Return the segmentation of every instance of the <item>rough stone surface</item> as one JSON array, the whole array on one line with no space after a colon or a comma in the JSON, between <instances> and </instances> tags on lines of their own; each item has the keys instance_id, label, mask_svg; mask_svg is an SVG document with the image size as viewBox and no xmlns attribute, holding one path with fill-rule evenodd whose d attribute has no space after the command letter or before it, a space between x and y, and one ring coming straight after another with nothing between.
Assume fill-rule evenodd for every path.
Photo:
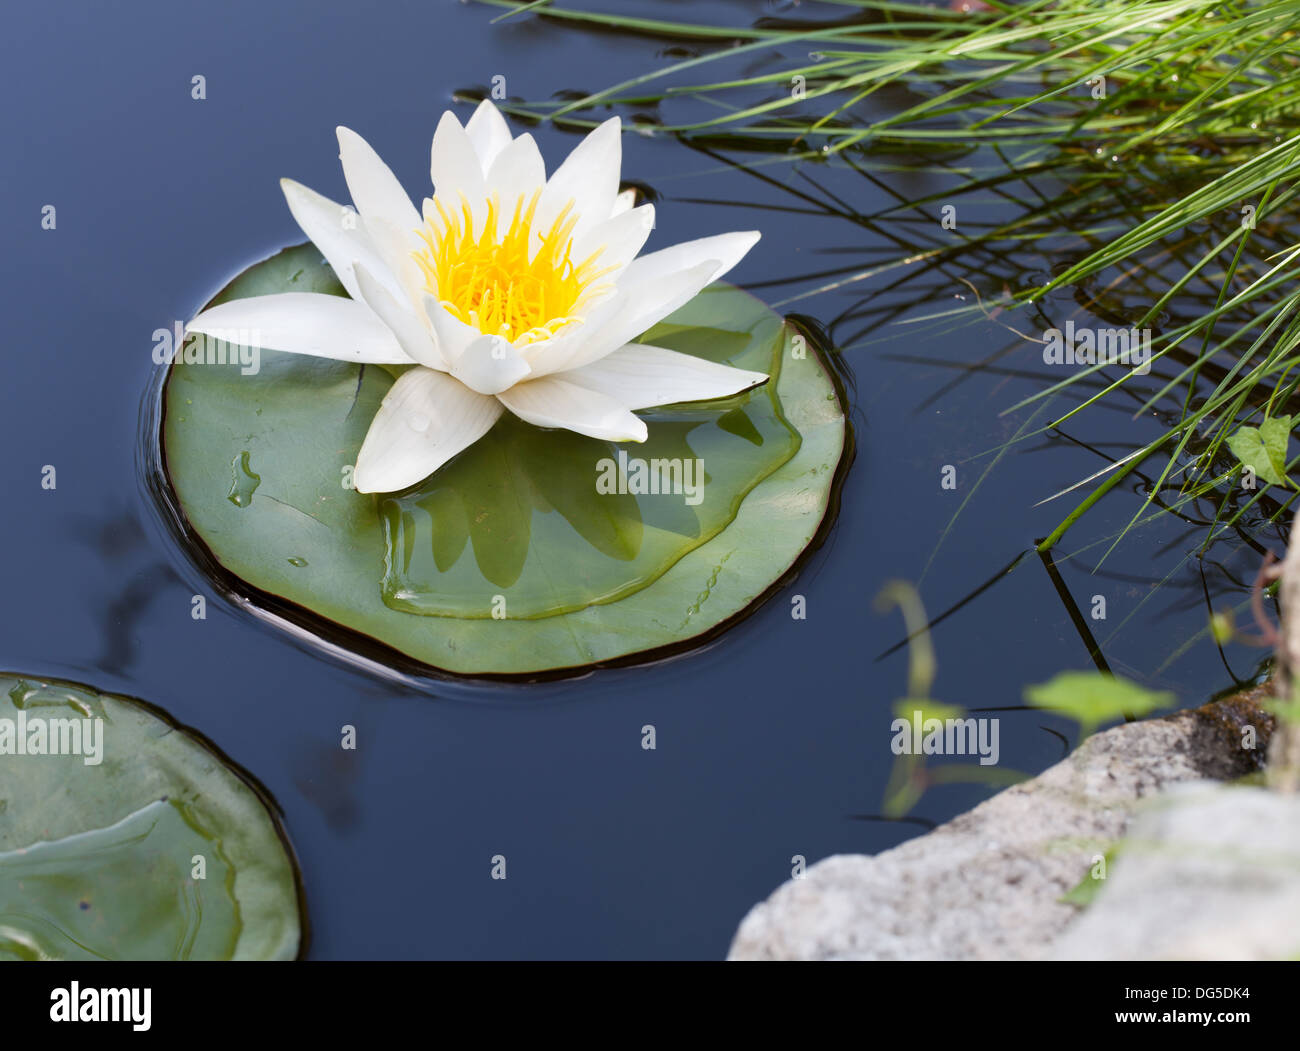
<instances>
[{"instance_id":1,"label":"rough stone surface","mask_svg":"<svg viewBox=\"0 0 1300 1051\"><path fill-rule=\"evenodd\" d=\"M1300 796L1252 788L1201 782L1173 786L1136 815L1099 895L1046 954L1055 959L1116 959L1271 960L1300 958Z\"/></svg>"},{"instance_id":2,"label":"rough stone surface","mask_svg":"<svg viewBox=\"0 0 1300 1051\"><path fill-rule=\"evenodd\" d=\"M1076 917L1078 909L1057 900L1088 873L1094 857L1123 837L1138 803L1171 785L1188 781L1234 779L1259 770L1272 731L1273 718L1258 707L1252 694L1167 717L1120 726L1093 737L1069 757L1032 780L1006 790L932 832L875 856L833 856L811 867L802 879L789 881L751 911L741 923L728 955L734 959L1035 959ZM1258 738L1254 752L1241 748L1243 726L1256 726Z\"/></svg>"},{"instance_id":3,"label":"rough stone surface","mask_svg":"<svg viewBox=\"0 0 1300 1051\"><path fill-rule=\"evenodd\" d=\"M1277 695L1285 698L1293 695L1295 685L1300 679L1300 544L1290 544L1281 568L1280 607L1281 622L1277 640L1277 657L1275 679ZM1293 723L1275 735L1270 756L1270 783L1281 791L1300 792L1300 723Z\"/></svg>"}]
</instances>

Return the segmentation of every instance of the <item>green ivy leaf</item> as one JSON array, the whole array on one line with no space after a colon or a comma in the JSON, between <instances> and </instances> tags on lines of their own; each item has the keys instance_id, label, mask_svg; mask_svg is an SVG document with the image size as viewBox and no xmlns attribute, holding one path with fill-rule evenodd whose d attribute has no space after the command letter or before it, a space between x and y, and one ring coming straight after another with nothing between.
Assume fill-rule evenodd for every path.
<instances>
[{"instance_id":1,"label":"green ivy leaf","mask_svg":"<svg viewBox=\"0 0 1300 1051\"><path fill-rule=\"evenodd\" d=\"M1292 422L1291 414L1267 419L1258 427L1241 427L1227 439L1227 444L1234 455L1243 465L1253 469L1256 477L1271 485L1295 487L1286 474L1287 451Z\"/></svg>"}]
</instances>

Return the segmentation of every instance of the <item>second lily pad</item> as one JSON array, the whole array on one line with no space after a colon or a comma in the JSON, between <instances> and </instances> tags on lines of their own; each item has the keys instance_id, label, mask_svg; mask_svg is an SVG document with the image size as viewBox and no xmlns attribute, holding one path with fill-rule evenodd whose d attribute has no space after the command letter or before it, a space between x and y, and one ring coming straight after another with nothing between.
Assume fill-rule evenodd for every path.
<instances>
[{"instance_id":1,"label":"second lily pad","mask_svg":"<svg viewBox=\"0 0 1300 1051\"><path fill-rule=\"evenodd\" d=\"M295 869L279 825L260 789L204 742L145 704L73 684L0 675L0 960L292 959L302 942L301 905Z\"/></svg>"}]
</instances>

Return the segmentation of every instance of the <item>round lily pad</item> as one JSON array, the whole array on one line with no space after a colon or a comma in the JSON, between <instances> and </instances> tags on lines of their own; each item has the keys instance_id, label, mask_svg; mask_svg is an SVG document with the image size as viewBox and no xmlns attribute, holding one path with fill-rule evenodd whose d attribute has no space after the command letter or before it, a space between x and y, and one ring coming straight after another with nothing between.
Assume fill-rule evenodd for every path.
<instances>
[{"instance_id":1,"label":"round lily pad","mask_svg":"<svg viewBox=\"0 0 1300 1051\"><path fill-rule=\"evenodd\" d=\"M418 486L398 494L359 494L349 486L352 463L378 406L400 369L317 359L275 352L179 355L163 379L160 420L163 492L198 557L232 592L355 652L383 646L382 659L419 670L483 676L548 674L691 643L735 617L770 590L814 539L831 505L846 434L842 403L820 353L760 301L731 286L717 283L644 336L641 341L771 375L769 384L729 399L644 410L650 437L646 443L613 443L525 424L506 413L488 435ZM312 245L286 250L240 274L214 301L286 291L345 293Z\"/></svg>"},{"instance_id":2,"label":"round lily pad","mask_svg":"<svg viewBox=\"0 0 1300 1051\"><path fill-rule=\"evenodd\" d=\"M0 959L143 960L293 959L303 940L301 898L292 855L264 791L207 743L148 704L74 684L0 675Z\"/></svg>"}]
</instances>

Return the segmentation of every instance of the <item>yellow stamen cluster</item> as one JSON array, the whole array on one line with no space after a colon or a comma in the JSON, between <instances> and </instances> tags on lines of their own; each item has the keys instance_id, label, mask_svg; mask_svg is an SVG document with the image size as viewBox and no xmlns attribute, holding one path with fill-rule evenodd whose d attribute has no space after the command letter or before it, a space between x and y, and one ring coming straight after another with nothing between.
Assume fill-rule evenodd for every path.
<instances>
[{"instance_id":1,"label":"yellow stamen cluster","mask_svg":"<svg viewBox=\"0 0 1300 1051\"><path fill-rule=\"evenodd\" d=\"M546 230L534 232L533 222L540 195L538 190L528 199L519 197L505 231L499 231L500 202L495 194L487 201L487 218L476 237L470 205L462 195L460 213L451 213L435 198L436 220L431 215L418 233L425 245L413 254L425 274L426 287L449 313L483 333L502 336L517 346L548 339L568 325L578 322L575 312L604 270L595 268L600 249L581 262L572 261L572 235L578 219L571 200Z\"/></svg>"}]
</instances>

